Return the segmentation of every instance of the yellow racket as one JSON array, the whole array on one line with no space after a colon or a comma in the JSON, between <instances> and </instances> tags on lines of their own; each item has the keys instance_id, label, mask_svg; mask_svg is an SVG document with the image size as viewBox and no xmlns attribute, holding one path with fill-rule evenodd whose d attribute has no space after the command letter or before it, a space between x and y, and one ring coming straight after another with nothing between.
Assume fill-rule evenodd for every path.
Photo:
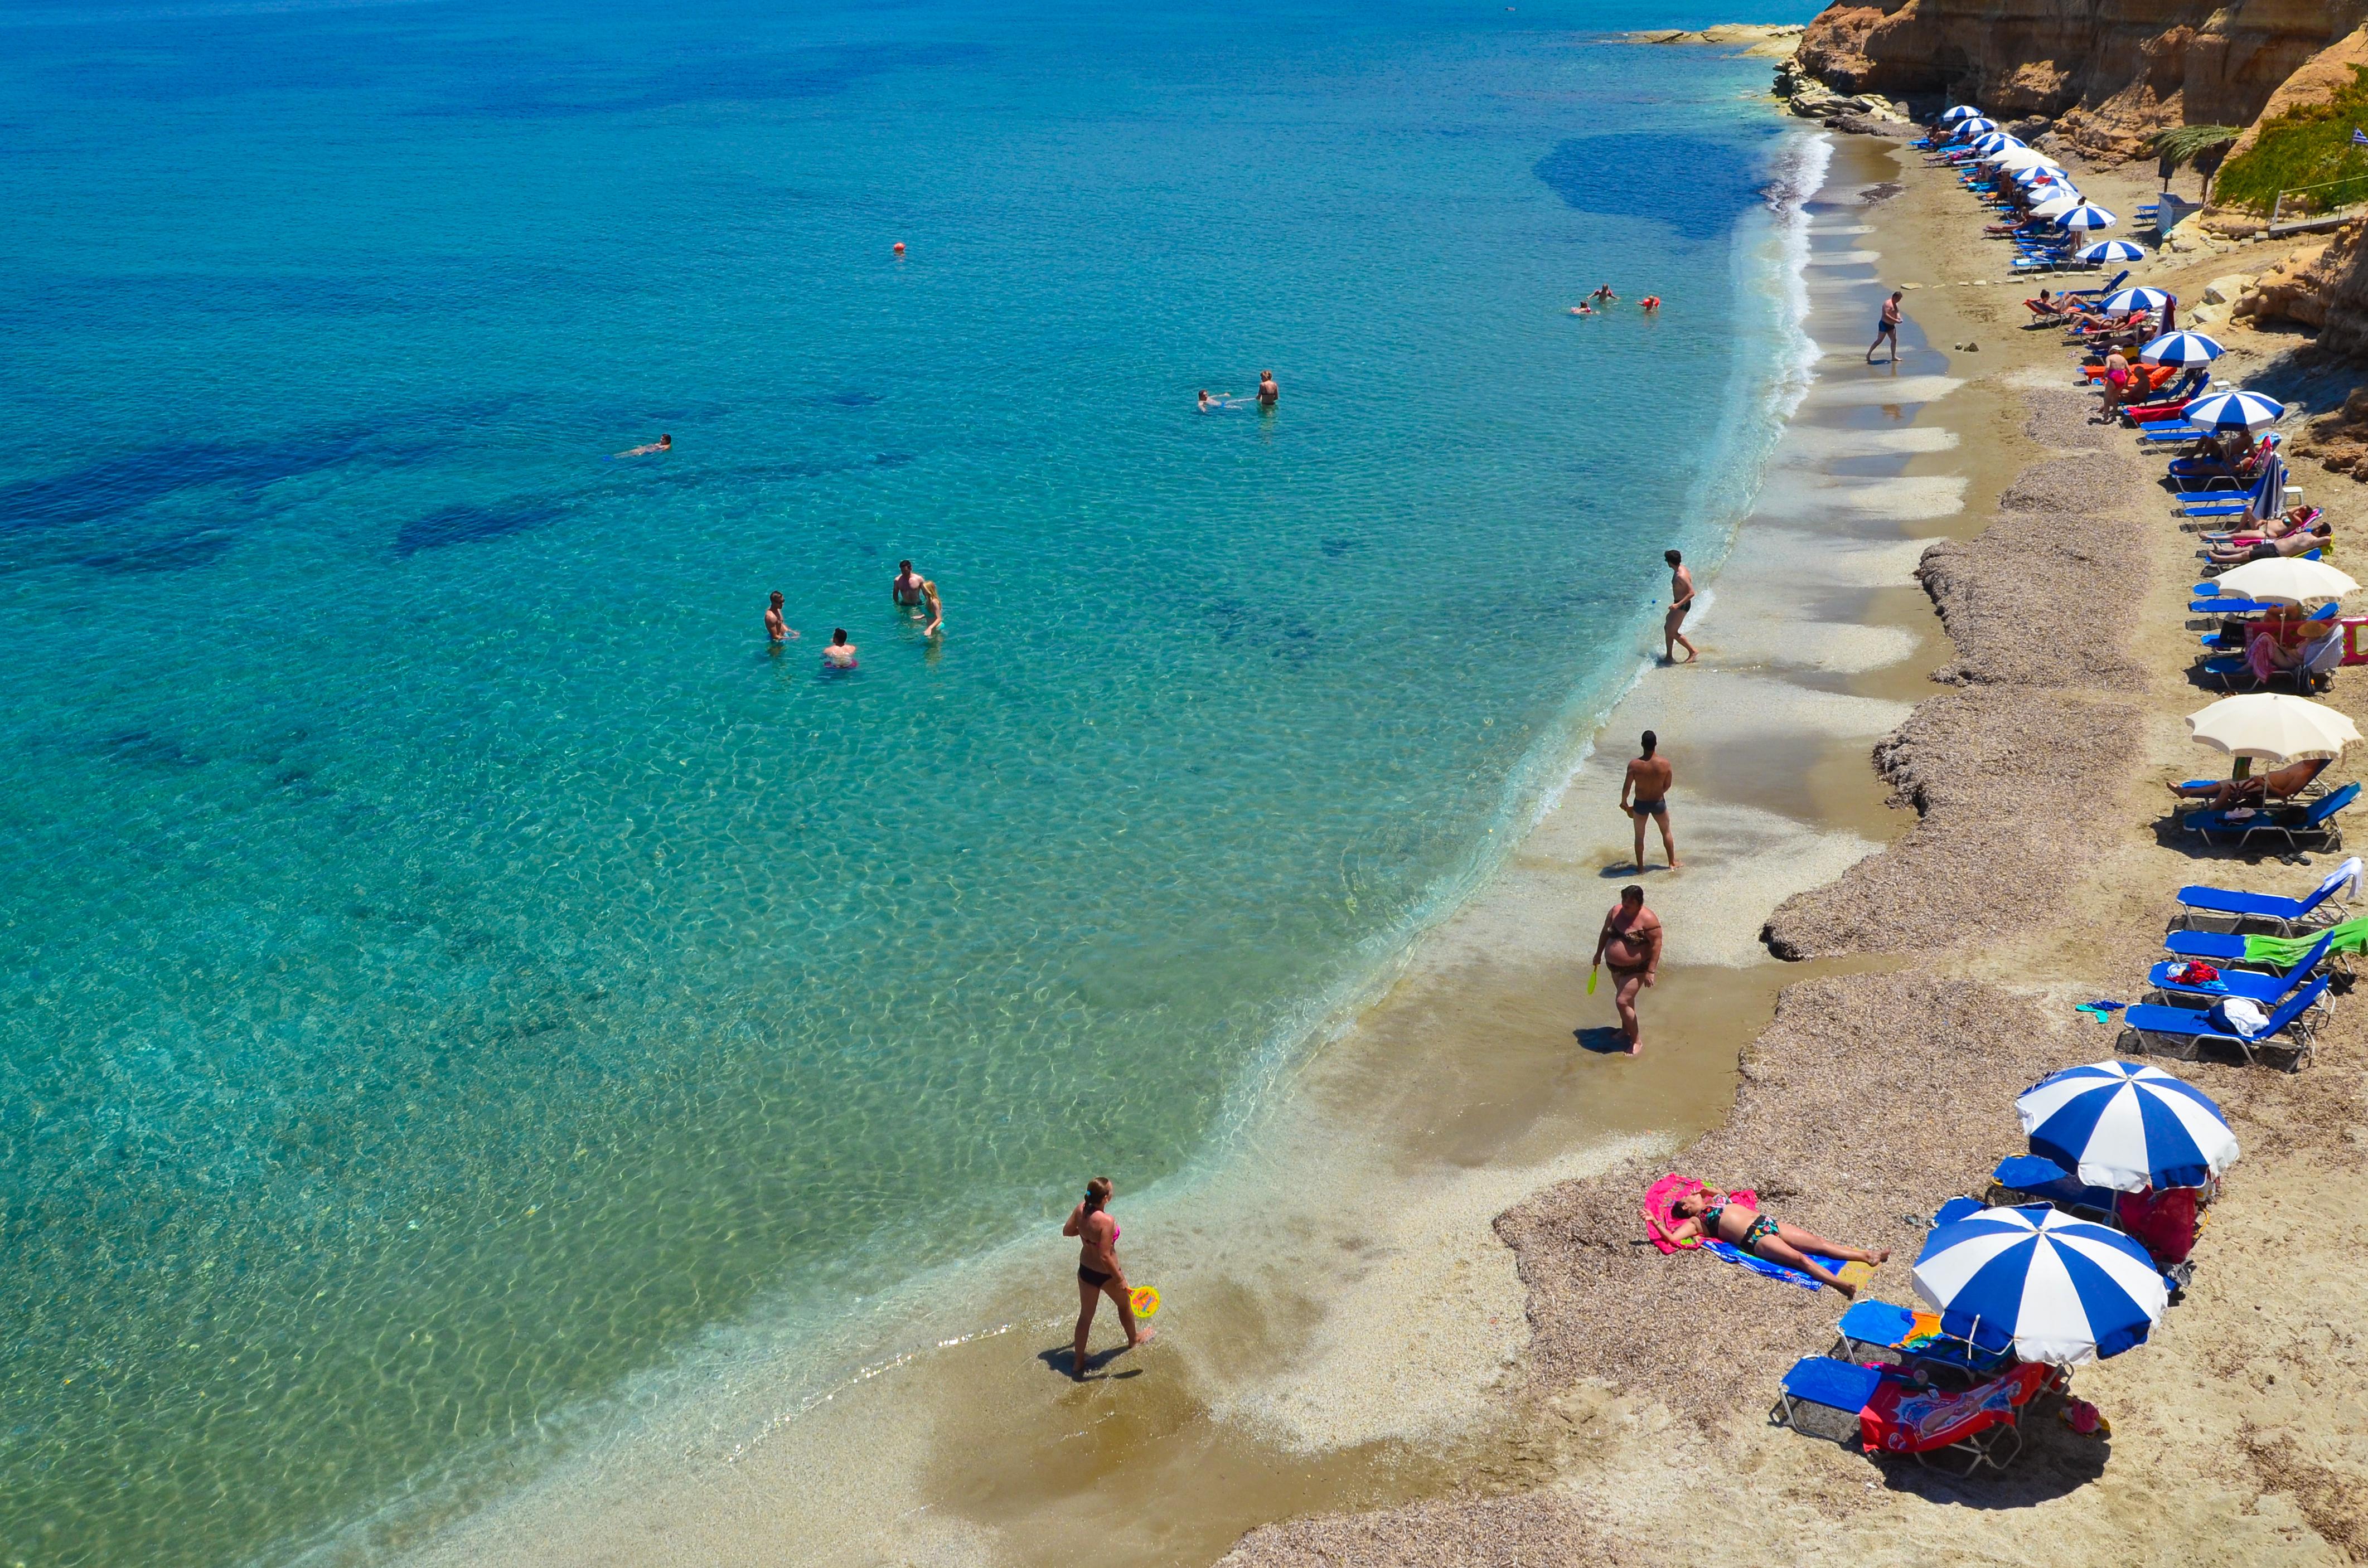
<instances>
[{"instance_id":1,"label":"yellow racket","mask_svg":"<svg viewBox=\"0 0 2368 1568\"><path fill-rule=\"evenodd\" d=\"M1591 996L1596 993L1600 968L1591 968L1586 989L1586 994Z\"/></svg>"},{"instance_id":2,"label":"yellow racket","mask_svg":"<svg viewBox=\"0 0 2368 1568\"><path fill-rule=\"evenodd\" d=\"M1156 1315L1160 1306L1159 1293L1155 1288L1144 1286L1135 1288L1130 1294L1130 1305L1137 1317L1146 1319Z\"/></svg>"}]
</instances>

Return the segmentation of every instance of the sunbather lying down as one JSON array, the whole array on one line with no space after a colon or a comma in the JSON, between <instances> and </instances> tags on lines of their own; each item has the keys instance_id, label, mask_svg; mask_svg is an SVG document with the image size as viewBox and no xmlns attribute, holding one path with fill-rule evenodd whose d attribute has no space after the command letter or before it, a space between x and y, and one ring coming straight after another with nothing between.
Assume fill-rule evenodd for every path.
<instances>
[{"instance_id":1,"label":"sunbather lying down","mask_svg":"<svg viewBox=\"0 0 2368 1568\"><path fill-rule=\"evenodd\" d=\"M2262 804L2271 800L2289 800L2310 783L2329 765L2327 758L2313 758L2293 763L2269 772L2242 778L2206 783L2169 785L2175 797L2210 801L2214 807L2223 809L2238 804ZM2307 657L2306 651L2281 661L2281 667L2289 667Z\"/></svg>"},{"instance_id":2,"label":"sunbather lying down","mask_svg":"<svg viewBox=\"0 0 2368 1568\"><path fill-rule=\"evenodd\" d=\"M2281 556L2294 557L2326 545L2332 538L2331 523L2322 517L2309 526L2246 543L2233 542L2211 547L2209 558L2213 564L2226 566Z\"/></svg>"},{"instance_id":3,"label":"sunbather lying down","mask_svg":"<svg viewBox=\"0 0 2368 1568\"><path fill-rule=\"evenodd\" d=\"M1680 1221L1668 1232L1671 1240L1682 1244L1697 1238L1724 1241L1747 1253L1801 1270L1848 1297L1855 1292L1816 1258L1819 1256L1873 1265L1886 1261L1889 1250L1871 1251L1842 1245L1793 1225L1782 1222L1716 1193L1697 1191L1678 1199L1670 1211Z\"/></svg>"}]
</instances>

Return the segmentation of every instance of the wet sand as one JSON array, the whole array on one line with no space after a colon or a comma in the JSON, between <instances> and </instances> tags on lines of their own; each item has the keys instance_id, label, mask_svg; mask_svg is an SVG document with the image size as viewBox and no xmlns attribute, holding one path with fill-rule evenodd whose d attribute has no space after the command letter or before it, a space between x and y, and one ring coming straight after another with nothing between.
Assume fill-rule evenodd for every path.
<instances>
[{"instance_id":1,"label":"wet sand","mask_svg":"<svg viewBox=\"0 0 2368 1568\"><path fill-rule=\"evenodd\" d=\"M1872 745L1903 721L1944 648L1913 568L1925 543L1962 528L1968 504L1986 507L2009 475L1959 436L1987 408L1915 335L1898 369L1866 370L1857 338L1884 280L1861 194L1891 171L1877 147L1846 141L1810 213L1810 331L1827 352L1692 632L1700 663L1649 670L1609 716L1601 743L1491 883L1423 939L1385 992L1307 1059L1236 1158L1148 1212L1119 1197L1130 1274L1164 1292L1158 1341L1066 1379L1072 1247L1050 1234L969 1273L951 1301L938 1280L878 1307L919 1346L805 1409L780 1409L788 1378L748 1368L695 1409L654 1407L631 1435L587 1449L539 1484L421 1544L427 1562L1212 1562L1250 1528L1299 1513L1381 1506L1452 1491L1535 1486L1562 1461L1539 1443L1520 1373L1525 1292L1494 1219L1534 1191L1692 1138L1728 1112L1739 1053L1773 1017L1777 990L1804 972L1770 959L1759 927L1787 895L1830 881L1911 822L1865 764ZM1634 734L1654 727L1679 772L1670 805L1685 870L1664 870L1655 832L1643 881L1670 935L1661 983L1645 994L1645 1053L1619 1054L1609 984L1588 997L1586 962L1601 916L1633 872L1617 782ZM1096 1346L1117 1341L1106 1309Z\"/></svg>"}]
</instances>

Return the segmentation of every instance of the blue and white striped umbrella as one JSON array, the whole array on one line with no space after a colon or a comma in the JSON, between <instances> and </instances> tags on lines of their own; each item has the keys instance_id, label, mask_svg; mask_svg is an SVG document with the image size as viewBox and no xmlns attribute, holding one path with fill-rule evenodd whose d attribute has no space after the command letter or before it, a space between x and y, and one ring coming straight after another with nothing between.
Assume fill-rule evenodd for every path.
<instances>
[{"instance_id":1,"label":"blue and white striped umbrella","mask_svg":"<svg viewBox=\"0 0 2368 1568\"><path fill-rule=\"evenodd\" d=\"M2165 1282L2140 1244L2123 1234L2041 1204L2020 1208L1997 1208L1931 1230L1911 1272L1917 1292L1940 1313L1942 1332L1995 1351L2009 1349L2021 1360L2068 1366L2113 1356L2144 1341L2169 1301Z\"/></svg>"},{"instance_id":2,"label":"blue and white striped umbrella","mask_svg":"<svg viewBox=\"0 0 2368 1568\"><path fill-rule=\"evenodd\" d=\"M2010 148L2025 146L2024 142L2007 132L1994 130L1975 139L1971 144L1973 151L1983 153L2004 151Z\"/></svg>"},{"instance_id":3,"label":"blue and white striped umbrella","mask_svg":"<svg viewBox=\"0 0 2368 1568\"><path fill-rule=\"evenodd\" d=\"M2059 226L2077 233L2100 231L2115 226L2118 221L2109 210L2085 203L2056 220Z\"/></svg>"},{"instance_id":4,"label":"blue and white striped umbrella","mask_svg":"<svg viewBox=\"0 0 2368 1568\"><path fill-rule=\"evenodd\" d=\"M2248 392L2237 390L2212 393L2186 404L2182 413L2191 424L2217 430L2253 430L2275 422L2284 415L2284 406L2276 400Z\"/></svg>"},{"instance_id":5,"label":"blue and white striped umbrella","mask_svg":"<svg viewBox=\"0 0 2368 1568\"><path fill-rule=\"evenodd\" d=\"M2032 1153L2077 1172L2082 1182L2120 1191L2201 1187L2237 1162L2238 1142L2214 1103L2200 1091L2155 1066L2109 1061L2056 1073L2026 1091L2015 1105Z\"/></svg>"},{"instance_id":6,"label":"blue and white striped umbrella","mask_svg":"<svg viewBox=\"0 0 2368 1568\"><path fill-rule=\"evenodd\" d=\"M1961 138L1990 132L1998 130L1997 122L1977 115L1954 122L1953 134Z\"/></svg>"},{"instance_id":7,"label":"blue and white striped umbrella","mask_svg":"<svg viewBox=\"0 0 2368 1568\"><path fill-rule=\"evenodd\" d=\"M2076 259L2085 263L2097 264L2108 262L2143 260L2146 254L2143 247L2128 240L2098 241L2076 252Z\"/></svg>"},{"instance_id":8,"label":"blue and white striped umbrella","mask_svg":"<svg viewBox=\"0 0 2368 1568\"><path fill-rule=\"evenodd\" d=\"M2077 188L2062 171L2042 166L2037 166L2018 171L2011 177L2013 183L2020 187L2030 188L2050 187L2067 192L2074 192Z\"/></svg>"},{"instance_id":9,"label":"blue and white striped umbrella","mask_svg":"<svg viewBox=\"0 0 2368 1568\"><path fill-rule=\"evenodd\" d=\"M2146 287L2134 287L2120 290L2107 297L2101 303L2100 310L2108 315L2123 315L2157 311L2171 303L2173 297L2159 290Z\"/></svg>"},{"instance_id":10,"label":"blue and white striped umbrella","mask_svg":"<svg viewBox=\"0 0 2368 1568\"><path fill-rule=\"evenodd\" d=\"M2186 368L2207 363L2220 357L2225 350L2216 341L2204 335L2190 332L2175 332L2157 338L2140 349L2140 358L2146 363Z\"/></svg>"},{"instance_id":11,"label":"blue and white striped umbrella","mask_svg":"<svg viewBox=\"0 0 2368 1568\"><path fill-rule=\"evenodd\" d=\"M1940 117L1942 124L1954 124L1969 119L1979 118L1982 112L1976 108L1966 104L1950 108Z\"/></svg>"}]
</instances>

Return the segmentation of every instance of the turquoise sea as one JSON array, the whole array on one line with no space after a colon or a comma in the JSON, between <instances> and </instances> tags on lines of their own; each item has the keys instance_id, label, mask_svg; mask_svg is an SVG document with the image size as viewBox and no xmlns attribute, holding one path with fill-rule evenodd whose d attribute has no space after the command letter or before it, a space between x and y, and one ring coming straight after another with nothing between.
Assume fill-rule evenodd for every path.
<instances>
[{"instance_id":1,"label":"turquoise sea","mask_svg":"<svg viewBox=\"0 0 2368 1568\"><path fill-rule=\"evenodd\" d=\"M1760 102L1766 62L1588 42L1601 29L1804 17L1806 4L1005 3L64 5L0 5L0 1564L276 1562L407 1494L531 1462L539 1432L764 1304L811 1319L1042 1223L1093 1170L1139 1189L1208 1160L1326 1008L1477 877L1635 662L1670 543L1715 553L1770 426L1763 394L1789 334L1778 281L1747 253L1785 128ZM940 585L947 631L929 643L889 603L900 556ZM1661 318L1565 314L1597 282L1668 300ZM1247 394L1267 367L1280 409L1196 415L1196 390ZM759 617L778 588L802 640L768 652ZM854 674L818 668L834 625L861 650ZM610 460L666 431L672 453Z\"/></svg>"}]
</instances>

